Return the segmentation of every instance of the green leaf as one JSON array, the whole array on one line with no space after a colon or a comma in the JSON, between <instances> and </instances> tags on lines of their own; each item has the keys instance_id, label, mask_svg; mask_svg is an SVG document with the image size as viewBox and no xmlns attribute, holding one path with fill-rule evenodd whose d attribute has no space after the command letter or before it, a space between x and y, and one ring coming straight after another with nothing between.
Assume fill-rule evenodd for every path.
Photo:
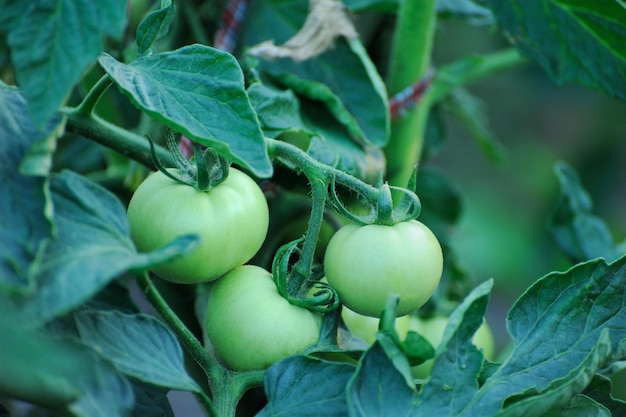
<instances>
[{"instance_id":1,"label":"green leaf","mask_svg":"<svg viewBox=\"0 0 626 417\"><path fill-rule=\"evenodd\" d=\"M261 417L285 416L296 417L346 417L345 385L350 377L354 372L354 366L348 364L328 362L302 356L294 356L278 362L268 369L265 378L264 385L268 403L256 416Z\"/></svg>"},{"instance_id":2,"label":"green leaf","mask_svg":"<svg viewBox=\"0 0 626 417\"><path fill-rule=\"evenodd\" d=\"M8 0L5 6L14 19L5 24L8 28L8 41L17 79L29 106L30 113L37 126L41 126L51 118L67 97L74 85L102 51L102 39L105 34L115 37L121 36L125 25L126 18L125 14L126 0L105 0L97 2L82 0L41 0L21 3L17 0ZM9 20L0 17L0 21Z\"/></svg>"},{"instance_id":3,"label":"green leaf","mask_svg":"<svg viewBox=\"0 0 626 417\"><path fill-rule=\"evenodd\" d=\"M578 265L564 273L552 273L539 280L518 299L509 312L507 319L507 327L515 345L513 352L504 362L485 382L462 415L472 416L476 414L487 415L541 415L554 408L566 406L572 398L581 393L591 382L594 374L626 355L626 329L623 324L626 320L626 257L610 264L601 259Z\"/></svg>"},{"instance_id":4,"label":"green leaf","mask_svg":"<svg viewBox=\"0 0 626 417\"><path fill-rule=\"evenodd\" d=\"M257 176L268 177L272 175L272 168L258 121L245 90L241 69L232 55L207 46L195 44L174 51L139 57L129 66L104 53L100 58L100 63L118 86L132 100L135 105L157 120L198 143L212 148L232 161L244 166Z\"/></svg>"},{"instance_id":5,"label":"green leaf","mask_svg":"<svg viewBox=\"0 0 626 417\"><path fill-rule=\"evenodd\" d=\"M291 89L300 95L320 102L329 109L333 117L347 129L352 140L377 146L383 146L388 140L390 126L386 92L384 84L360 42L356 41L349 42L341 38L336 40L334 47L320 56L301 62L295 62L291 59L259 60L258 69L262 75L269 76L273 82ZM271 39L278 44L284 42L296 33L304 23L307 13L307 2L295 0L258 0L251 5L240 35L240 44L250 46Z\"/></svg>"},{"instance_id":6,"label":"green leaf","mask_svg":"<svg viewBox=\"0 0 626 417\"><path fill-rule=\"evenodd\" d=\"M314 104L310 102L304 102L300 104L305 109L302 114L303 120L308 130L317 133L311 139L307 153L317 160L328 165L335 167L372 184L377 184L384 169L385 165L384 155L379 148L368 145L361 145L353 141L349 140L344 127L331 117L329 117L325 109L313 110ZM312 111L307 111L308 107Z\"/></svg>"},{"instance_id":7,"label":"green leaf","mask_svg":"<svg viewBox=\"0 0 626 417\"><path fill-rule=\"evenodd\" d=\"M405 379L395 368L378 341L377 340L361 359L356 373L348 384L347 390L349 414L350 417L375 416L379 417L388 416L392 417L413 415L414 409L412 402L414 390L406 385Z\"/></svg>"},{"instance_id":8,"label":"green leaf","mask_svg":"<svg viewBox=\"0 0 626 417\"><path fill-rule=\"evenodd\" d=\"M587 396L577 394L567 406L558 409L552 410L542 416L543 417L550 417L556 415L560 417L611 417L612 415L610 411L605 407Z\"/></svg>"},{"instance_id":9,"label":"green leaf","mask_svg":"<svg viewBox=\"0 0 626 417\"><path fill-rule=\"evenodd\" d=\"M175 16L176 11L175 4L170 0L161 0L161 8L150 13L142 20L137 29L136 41L138 46L138 55L148 54L153 43L164 37L167 33Z\"/></svg>"},{"instance_id":10,"label":"green leaf","mask_svg":"<svg viewBox=\"0 0 626 417\"><path fill-rule=\"evenodd\" d=\"M478 390L478 380L483 364L483 354L472 344L472 338L477 330L483 323L491 289L493 285L493 281L486 281L473 290L450 316L440 344L436 349L434 363L430 380L425 385L416 401L419 411L415 416L442 415L460 415L462 411L472 399Z\"/></svg>"},{"instance_id":11,"label":"green leaf","mask_svg":"<svg viewBox=\"0 0 626 417\"><path fill-rule=\"evenodd\" d=\"M504 148L491 131L488 124L486 108L484 104L481 100L474 96L467 90L463 88L458 88L452 92L448 99L444 103L444 108L451 114L457 118L472 136L485 154L494 161L501 161L503 157Z\"/></svg>"},{"instance_id":12,"label":"green leaf","mask_svg":"<svg viewBox=\"0 0 626 417\"><path fill-rule=\"evenodd\" d=\"M26 102L18 89L0 84L0 101L4 109L0 114L0 136L2 140L0 147L0 181L3 185L3 196L0 200L0 291L26 292L32 290L34 277L30 265L41 257L46 244L52 236L51 209L48 183L44 177L21 175L19 168L22 161L32 145L43 138L48 138L60 123L60 118L54 118L44 130L36 129L28 114Z\"/></svg>"},{"instance_id":13,"label":"green leaf","mask_svg":"<svg viewBox=\"0 0 626 417\"><path fill-rule=\"evenodd\" d=\"M52 337L42 332L33 332L24 330L19 323L14 322L11 317L3 315L0 319L0 355L3 359L0 363L0 396L21 399L43 406L64 410L78 417L108 416L113 417L124 417L133 405L133 393L130 383L114 369L110 363L101 359L94 351L72 339Z\"/></svg>"},{"instance_id":14,"label":"green leaf","mask_svg":"<svg viewBox=\"0 0 626 417\"><path fill-rule=\"evenodd\" d=\"M487 4L494 14L498 24L508 37L524 54L538 62L554 81L559 85L574 83L596 89L621 99L626 99L626 45L623 40L626 36L626 9L616 1L580 0L536 0L514 1L486 0Z\"/></svg>"},{"instance_id":15,"label":"green leaf","mask_svg":"<svg viewBox=\"0 0 626 417\"><path fill-rule=\"evenodd\" d=\"M609 261L615 260L621 255L619 249L615 243L608 227L603 220L592 214L593 204L590 196L583 187L575 170L565 162L560 162L555 165L555 171L561 186L561 197L556 209L549 223L550 230L559 247L573 260L577 262L602 257Z\"/></svg>"},{"instance_id":16,"label":"green leaf","mask_svg":"<svg viewBox=\"0 0 626 417\"><path fill-rule=\"evenodd\" d=\"M113 194L77 174L66 171L51 177L51 187L57 233L55 237L49 244L39 263L33 266L35 277L35 290L29 296L9 296L0 303L0 311L5 309L12 312L30 328L36 327L55 317L70 311L93 296L111 281L126 271L137 269L146 269L154 264L171 259L190 249L197 241L197 236L183 236L155 252L138 254L130 238L124 207Z\"/></svg>"},{"instance_id":17,"label":"green leaf","mask_svg":"<svg viewBox=\"0 0 626 417\"><path fill-rule=\"evenodd\" d=\"M600 403L610 410L611 415L614 417L622 417L626 416L626 401L614 398L612 395L611 380L605 377L598 375L597 374L584 392L585 395Z\"/></svg>"},{"instance_id":18,"label":"green leaf","mask_svg":"<svg viewBox=\"0 0 626 417\"><path fill-rule=\"evenodd\" d=\"M75 313L74 317L76 322L79 333L83 342L92 347L109 360L122 372L143 382L162 387L187 391L201 392L200 388L186 372L183 361L183 352L177 339L166 326L155 318L144 314L126 314L116 311L102 311L86 310Z\"/></svg>"},{"instance_id":19,"label":"green leaf","mask_svg":"<svg viewBox=\"0 0 626 417\"><path fill-rule=\"evenodd\" d=\"M144 384L134 383L133 384L135 399L135 406L130 416L133 417L176 417L175 416L165 390Z\"/></svg>"},{"instance_id":20,"label":"green leaf","mask_svg":"<svg viewBox=\"0 0 626 417\"><path fill-rule=\"evenodd\" d=\"M298 100L292 90L281 90L266 84L259 82L255 82L247 90L252 105L257 114L261 126L265 135L269 137L275 138L282 132L303 129L305 128L300 116L300 105Z\"/></svg>"}]
</instances>

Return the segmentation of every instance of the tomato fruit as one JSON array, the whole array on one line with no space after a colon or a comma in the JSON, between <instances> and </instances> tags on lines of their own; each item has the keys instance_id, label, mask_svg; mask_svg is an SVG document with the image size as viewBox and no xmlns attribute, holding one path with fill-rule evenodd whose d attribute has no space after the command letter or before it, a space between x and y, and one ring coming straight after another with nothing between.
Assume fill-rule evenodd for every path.
<instances>
[{"instance_id":1,"label":"tomato fruit","mask_svg":"<svg viewBox=\"0 0 626 417\"><path fill-rule=\"evenodd\" d=\"M261 267L249 265L244 265L229 272L214 283L208 297L205 319L205 329L209 340L218 356L229 368L240 371L262 369L283 358L297 354L318 341L321 325L321 315L291 304L279 294L271 274Z\"/></svg>"},{"instance_id":2,"label":"tomato fruit","mask_svg":"<svg viewBox=\"0 0 626 417\"><path fill-rule=\"evenodd\" d=\"M155 250L181 235L198 234L202 242L191 252L170 262L154 266L152 270L162 278L175 283L190 284L214 280L230 270L245 263L254 256L264 242L268 230L269 214L267 202L262 191L254 180L241 171L231 168L228 177L220 184L206 192L200 191L191 186L176 182L160 172L152 173L137 189L130 201L128 209L128 218L131 236L139 251L145 252Z\"/></svg>"},{"instance_id":3,"label":"tomato fruit","mask_svg":"<svg viewBox=\"0 0 626 417\"><path fill-rule=\"evenodd\" d=\"M373 344L376 339L376 334L379 328L380 319L375 317L365 316L357 313L344 306L343 305L341 314L342 318L348 329L353 335L359 337L369 344ZM395 318L395 330L401 340L405 338L409 330L410 322L410 317L406 315Z\"/></svg>"},{"instance_id":4,"label":"tomato fruit","mask_svg":"<svg viewBox=\"0 0 626 417\"><path fill-rule=\"evenodd\" d=\"M347 225L338 230L331 239L325 252L324 269L328 282L337 292L342 303L355 312L372 317L380 316L390 295L399 295L399 304L396 311L397 316L405 315L421 307L431 296L439 283L443 268L443 255L439 242L429 228L415 219L393 225Z\"/></svg>"},{"instance_id":5,"label":"tomato fruit","mask_svg":"<svg viewBox=\"0 0 626 417\"><path fill-rule=\"evenodd\" d=\"M443 335L448 321L448 317L442 316L437 316L427 319L423 319L412 316L410 322L410 329L417 332L425 338L436 349L442 341ZM484 357L488 359L493 359L495 355L495 344L493 334L488 324L485 320L473 336L472 341L477 348L482 349ZM415 378L426 378L430 375L434 361L432 359L412 368L412 373Z\"/></svg>"}]
</instances>

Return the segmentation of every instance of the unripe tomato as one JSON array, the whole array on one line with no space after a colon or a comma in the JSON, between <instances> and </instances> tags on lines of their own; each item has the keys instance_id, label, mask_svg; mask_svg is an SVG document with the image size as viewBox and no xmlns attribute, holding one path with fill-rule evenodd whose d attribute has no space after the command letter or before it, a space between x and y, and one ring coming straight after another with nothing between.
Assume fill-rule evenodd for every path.
<instances>
[{"instance_id":1,"label":"unripe tomato","mask_svg":"<svg viewBox=\"0 0 626 417\"><path fill-rule=\"evenodd\" d=\"M231 168L228 177L216 187L205 192L175 181L160 172L153 173L138 187L131 199L128 209L128 218L131 236L139 251L145 252L155 250L181 235L198 234L202 241L192 252L170 262L154 266L152 270L162 278L172 282L190 284L214 280L230 270L245 263L255 255L263 243L268 229L269 215L268 206L263 193L254 180L241 171Z\"/></svg>"},{"instance_id":2,"label":"unripe tomato","mask_svg":"<svg viewBox=\"0 0 626 417\"><path fill-rule=\"evenodd\" d=\"M357 313L373 317L380 317L390 295L399 295L399 304L396 312L398 316L406 315L422 306L431 296L439 283L443 268L443 259L442 250L434 234L423 223L413 220L392 225L345 225L331 238L325 254L324 267L327 281L337 292L342 303Z\"/></svg>"},{"instance_id":3,"label":"unripe tomato","mask_svg":"<svg viewBox=\"0 0 626 417\"><path fill-rule=\"evenodd\" d=\"M369 344L373 344L376 339L376 334L379 328L380 318L365 316L357 313L344 306L343 305L341 315L350 333L362 339ZM408 315L404 316L398 317L395 320L395 330L401 340L405 338L409 330L410 323L410 319Z\"/></svg>"},{"instance_id":4,"label":"unripe tomato","mask_svg":"<svg viewBox=\"0 0 626 417\"><path fill-rule=\"evenodd\" d=\"M412 316L410 322L410 329L417 332L429 341L430 344L436 349L442 341L443 335L448 321L448 317L442 316L436 316L425 320L417 317ZM472 341L477 348L482 349L484 357L488 359L493 359L495 355L495 344L493 335L489 326L485 320L473 336ZM427 378L431 373L434 362L432 359L412 368L412 373L415 378Z\"/></svg>"},{"instance_id":5,"label":"unripe tomato","mask_svg":"<svg viewBox=\"0 0 626 417\"><path fill-rule=\"evenodd\" d=\"M250 265L244 265L229 272L218 280L210 291L206 308L205 329L210 342L218 356L229 368L240 371L262 369L286 357L300 353L318 340L321 326L321 315L291 304L279 294L271 274L262 268Z\"/></svg>"}]
</instances>

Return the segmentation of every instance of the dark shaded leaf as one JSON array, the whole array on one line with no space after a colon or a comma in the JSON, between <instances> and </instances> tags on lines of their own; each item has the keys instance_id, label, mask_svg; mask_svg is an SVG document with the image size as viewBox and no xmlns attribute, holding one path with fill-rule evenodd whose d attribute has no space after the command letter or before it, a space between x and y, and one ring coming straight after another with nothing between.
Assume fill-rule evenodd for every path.
<instances>
[{"instance_id":1,"label":"dark shaded leaf","mask_svg":"<svg viewBox=\"0 0 626 417\"><path fill-rule=\"evenodd\" d=\"M29 401L42 406L63 409L78 417L110 416L115 417L125 416L133 404L133 393L130 383L118 373L109 362L103 360L92 350L72 339L52 337L41 332L26 331L15 321L3 316L0 320L0 330L3 336L0 340L0 375L0 395Z\"/></svg>"},{"instance_id":2,"label":"dark shaded leaf","mask_svg":"<svg viewBox=\"0 0 626 417\"><path fill-rule=\"evenodd\" d=\"M552 273L539 280L520 297L508 313L507 326L515 345L514 350L498 370L488 378L462 415L472 416L478 413L492 415L504 408L498 415L542 415L552 409L566 406L572 398L584 391L596 373L617 360L623 359L626 354L623 341L626 336L626 257L609 265L601 259L581 264L563 273Z\"/></svg>"},{"instance_id":3,"label":"dark shaded leaf","mask_svg":"<svg viewBox=\"0 0 626 417\"><path fill-rule=\"evenodd\" d=\"M29 109L36 126L41 126L53 116L88 67L93 64L102 50L102 39L104 35L120 36L126 23L126 0L105 0L96 2L85 0L43 0L27 2L16 0L8 0L2 11L10 14L11 18L0 18L0 21L12 20L4 25L8 27L8 42L18 82L28 103Z\"/></svg>"},{"instance_id":4,"label":"dark shaded leaf","mask_svg":"<svg viewBox=\"0 0 626 417\"><path fill-rule=\"evenodd\" d=\"M173 411L165 390L144 384L134 383L133 385L135 397L135 405L131 415L131 417L174 417L174 413Z\"/></svg>"},{"instance_id":5,"label":"dark shaded leaf","mask_svg":"<svg viewBox=\"0 0 626 417\"><path fill-rule=\"evenodd\" d=\"M498 24L512 42L516 46L526 55L539 63L557 85L574 83L596 89L624 100L626 99L626 26L626 9L616 1L578 0L535 0L513 1L487 0L485 2L495 15Z\"/></svg>"},{"instance_id":6,"label":"dark shaded leaf","mask_svg":"<svg viewBox=\"0 0 626 417\"><path fill-rule=\"evenodd\" d=\"M74 315L78 330L82 340L112 362L121 372L146 383L166 388L199 392L201 389L187 373L184 366L182 349L177 339L166 326L153 317L142 314L126 314L116 311L99 311L88 310L79 312Z\"/></svg>"},{"instance_id":7,"label":"dark shaded leaf","mask_svg":"<svg viewBox=\"0 0 626 417\"><path fill-rule=\"evenodd\" d=\"M609 261L615 260L622 254L614 241L610 231L604 221L592 214L593 203L589 195L583 187L575 170L564 162L558 162L554 168L561 185L561 197L554 214L549 224L550 230L555 240L559 246L570 258L576 262L602 257Z\"/></svg>"},{"instance_id":8,"label":"dark shaded leaf","mask_svg":"<svg viewBox=\"0 0 626 417\"><path fill-rule=\"evenodd\" d=\"M92 297L112 280L129 270L144 270L154 264L168 260L193 247L197 242L197 236L184 236L153 252L141 255L137 252L129 236L125 210L117 198L105 189L76 174L67 171L51 177L52 200L54 205L57 234L47 247L40 262L34 266L35 286L32 295L9 297L0 304L0 310L6 309L19 313L18 318L33 328L72 310Z\"/></svg>"},{"instance_id":9,"label":"dark shaded leaf","mask_svg":"<svg viewBox=\"0 0 626 417\"><path fill-rule=\"evenodd\" d=\"M30 266L41 257L45 247L52 235L51 205L48 197L49 187L45 177L27 176L20 173L20 165L33 144L45 138L51 137L61 122L60 118L56 118L43 130L36 129L29 116L26 102L18 89L0 84L0 101L4 110L0 113L0 136L2 140L0 147L0 181L5 189L0 203L0 291L28 292L33 290L33 272Z\"/></svg>"},{"instance_id":10,"label":"dark shaded leaf","mask_svg":"<svg viewBox=\"0 0 626 417\"><path fill-rule=\"evenodd\" d=\"M354 366L342 363L327 362L303 356L294 356L278 362L270 367L267 371L264 384L268 403L257 415L257 417L289 416L294 417L346 417L345 387L348 380L354 372Z\"/></svg>"}]
</instances>

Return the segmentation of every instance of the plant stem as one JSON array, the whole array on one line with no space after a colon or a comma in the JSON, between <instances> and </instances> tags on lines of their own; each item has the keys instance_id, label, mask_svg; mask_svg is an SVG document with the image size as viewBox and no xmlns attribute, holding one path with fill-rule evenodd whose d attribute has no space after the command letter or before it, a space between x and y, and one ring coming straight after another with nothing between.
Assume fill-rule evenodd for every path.
<instances>
[{"instance_id":1,"label":"plant stem","mask_svg":"<svg viewBox=\"0 0 626 417\"><path fill-rule=\"evenodd\" d=\"M268 152L271 158L276 158L284 162L293 169L293 165L307 176L312 183L320 180L326 185L328 185L331 177L334 177L337 183L341 184L360 194L369 201L377 201L378 195L378 188L374 187L343 171L319 162L303 151L299 148L291 144L270 138L265 138L268 149Z\"/></svg>"},{"instance_id":2,"label":"plant stem","mask_svg":"<svg viewBox=\"0 0 626 417\"><path fill-rule=\"evenodd\" d=\"M113 82L108 74L104 74L94 85L87 94L84 98L82 102L76 107L74 111L77 115L81 115L85 117L91 116L97 104L101 97Z\"/></svg>"},{"instance_id":3,"label":"plant stem","mask_svg":"<svg viewBox=\"0 0 626 417\"><path fill-rule=\"evenodd\" d=\"M398 19L394 35L387 86L390 96L395 94L419 80L425 75L429 67L436 22L436 0L403 0L400 5ZM420 105L408 111L400 118L392 122L390 140L385 150L387 161L387 179L391 185L405 186L416 163L419 159L424 139L424 134L429 110L426 106Z\"/></svg>"},{"instance_id":4,"label":"plant stem","mask_svg":"<svg viewBox=\"0 0 626 417\"><path fill-rule=\"evenodd\" d=\"M168 305L150 279L147 272L143 272L137 276L137 280L139 287L143 292L148 300L169 327L175 334L190 355L205 373L207 375L211 375L215 367L219 366L196 337L184 324ZM216 411L212 402L202 393L203 404L211 415L217 417L222 417Z\"/></svg>"},{"instance_id":5,"label":"plant stem","mask_svg":"<svg viewBox=\"0 0 626 417\"><path fill-rule=\"evenodd\" d=\"M214 400L216 415L220 417L235 417L238 403L245 392L252 387L262 385L265 371L260 371L238 372L224 372L221 376L221 378L210 381L214 394Z\"/></svg>"},{"instance_id":6,"label":"plant stem","mask_svg":"<svg viewBox=\"0 0 626 417\"><path fill-rule=\"evenodd\" d=\"M308 289L303 285L305 279L309 278L313 265L317 245L322 224L324 220L324 215L328 184L321 180L311 180L312 207L305 239L301 253L301 259L293 266L294 273L294 279L289 284L288 292L291 294L298 293L298 296L304 296L300 292Z\"/></svg>"},{"instance_id":7,"label":"plant stem","mask_svg":"<svg viewBox=\"0 0 626 417\"><path fill-rule=\"evenodd\" d=\"M147 139L110 123L94 114L87 117L80 110L69 108L63 108L62 110L67 117L67 131L78 134L109 148L150 168L155 169L151 156L149 144ZM169 152L165 149L161 147L156 147L158 156L161 162L167 166L174 166L174 162Z\"/></svg>"}]
</instances>

